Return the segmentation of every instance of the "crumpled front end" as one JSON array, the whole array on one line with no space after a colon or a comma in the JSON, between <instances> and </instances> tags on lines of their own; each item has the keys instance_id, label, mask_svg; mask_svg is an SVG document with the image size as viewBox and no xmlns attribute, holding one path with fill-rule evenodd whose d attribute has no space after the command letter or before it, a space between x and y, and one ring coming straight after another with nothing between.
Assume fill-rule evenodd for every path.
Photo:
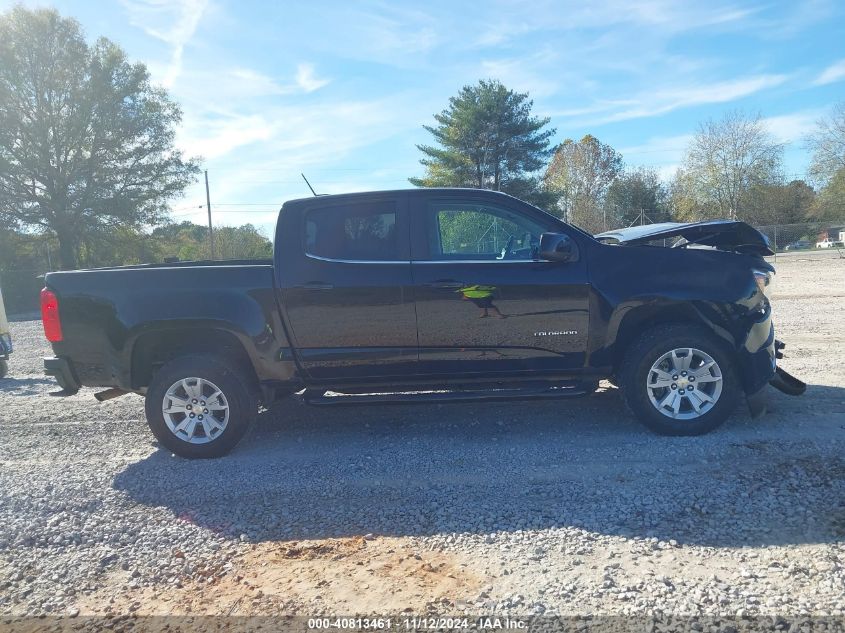
<instances>
[{"instance_id":1,"label":"crumpled front end","mask_svg":"<svg viewBox=\"0 0 845 633\"><path fill-rule=\"evenodd\" d=\"M12 353L13 349L11 337L10 333L0 333L0 358L8 357Z\"/></svg>"},{"instance_id":2,"label":"crumpled front end","mask_svg":"<svg viewBox=\"0 0 845 633\"><path fill-rule=\"evenodd\" d=\"M806 389L806 384L789 374L777 365L778 359L783 358L784 343L776 339L772 317L772 311L769 299L774 278L774 269L767 263L752 271L756 284L746 300L738 302L748 310L742 318L744 337L738 341L738 362L751 415L756 418L766 412L767 388L769 384L789 395L802 395Z\"/></svg>"},{"instance_id":3,"label":"crumpled front end","mask_svg":"<svg viewBox=\"0 0 845 633\"><path fill-rule=\"evenodd\" d=\"M9 327L2 296L2 291L0 291L0 359L5 359L12 353L13 349L11 335L9 331Z\"/></svg>"},{"instance_id":4,"label":"crumpled front end","mask_svg":"<svg viewBox=\"0 0 845 633\"><path fill-rule=\"evenodd\" d=\"M794 396L801 395L806 391L807 385L797 378L788 373L782 368L778 366L774 377L770 380L770 384L783 393ZM777 360L784 357L782 351L786 344L776 339L775 343Z\"/></svg>"},{"instance_id":5,"label":"crumpled front end","mask_svg":"<svg viewBox=\"0 0 845 633\"><path fill-rule=\"evenodd\" d=\"M740 342L737 352L737 359L750 412L753 418L759 417L765 413L767 400L766 395L766 389L769 382L776 374L776 346L770 305L766 301L759 312L749 317L751 321L744 340Z\"/></svg>"},{"instance_id":6,"label":"crumpled front end","mask_svg":"<svg viewBox=\"0 0 845 633\"><path fill-rule=\"evenodd\" d=\"M771 316L771 308L766 301L765 310L753 324L739 349L738 360L744 380L744 384L749 410L754 419L765 413L767 408L767 388L770 384L787 395L802 395L806 389L806 384L794 377L777 365L777 360L783 357L784 343L776 339Z\"/></svg>"},{"instance_id":7,"label":"crumpled front end","mask_svg":"<svg viewBox=\"0 0 845 633\"><path fill-rule=\"evenodd\" d=\"M609 231L595 235L596 239L604 243L614 244L637 245L653 244L658 241L671 241L673 247L704 246L726 251L767 256L774 255L769 239L758 230L744 222L733 220L711 220L693 223L679 223L671 222L631 227Z\"/></svg>"}]
</instances>

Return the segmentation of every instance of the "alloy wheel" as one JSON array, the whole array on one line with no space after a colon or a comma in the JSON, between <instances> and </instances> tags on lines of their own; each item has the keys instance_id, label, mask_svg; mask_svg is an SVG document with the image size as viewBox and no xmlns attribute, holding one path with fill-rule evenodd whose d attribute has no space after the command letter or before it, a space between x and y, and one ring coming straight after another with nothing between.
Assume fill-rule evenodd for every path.
<instances>
[{"instance_id":1,"label":"alloy wheel","mask_svg":"<svg viewBox=\"0 0 845 633\"><path fill-rule=\"evenodd\" d=\"M665 353L655 361L648 373L646 385L650 402L660 413L670 418L680 420L694 420L704 415L714 407L722 392L723 382L722 373L716 361L707 353L695 348L677 348Z\"/></svg>"},{"instance_id":2,"label":"alloy wheel","mask_svg":"<svg viewBox=\"0 0 845 633\"><path fill-rule=\"evenodd\" d=\"M230 410L228 401L223 393L214 383L199 377L188 377L175 382L165 393L162 404L162 411L165 423L170 431L181 440L193 444L204 444L214 441L224 432L229 421Z\"/></svg>"}]
</instances>

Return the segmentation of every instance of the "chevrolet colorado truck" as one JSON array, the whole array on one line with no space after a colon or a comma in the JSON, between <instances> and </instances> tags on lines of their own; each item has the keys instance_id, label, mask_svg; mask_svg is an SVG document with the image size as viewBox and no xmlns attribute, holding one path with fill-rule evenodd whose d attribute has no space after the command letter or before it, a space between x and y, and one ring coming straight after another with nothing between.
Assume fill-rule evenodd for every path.
<instances>
[{"instance_id":1,"label":"chevrolet colorado truck","mask_svg":"<svg viewBox=\"0 0 845 633\"><path fill-rule=\"evenodd\" d=\"M306 403L322 406L368 403L567 398L590 394L604 377L615 382L633 414L655 433L697 436L720 425L745 395L755 415L764 410L763 393L770 382L785 392L799 394L805 385L776 367L782 344L775 340L769 297L775 270L762 256L772 254L766 237L743 222L723 221L642 226L593 236L537 208L502 193L469 189L417 189L314 197L284 203L277 220L273 261L183 262L49 273L42 294L42 323L55 355L45 359L45 371L69 394L83 386L108 387L95 395L101 400L132 392L144 396L148 425L162 446L183 457L216 457L229 452L245 433L260 407L299 392Z\"/></svg>"}]
</instances>

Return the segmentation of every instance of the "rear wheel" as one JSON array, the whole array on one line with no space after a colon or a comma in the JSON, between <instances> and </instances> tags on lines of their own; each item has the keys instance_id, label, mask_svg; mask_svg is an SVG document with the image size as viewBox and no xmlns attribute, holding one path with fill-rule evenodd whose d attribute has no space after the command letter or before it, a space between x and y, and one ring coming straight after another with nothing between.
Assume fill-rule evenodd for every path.
<instances>
[{"instance_id":1,"label":"rear wheel","mask_svg":"<svg viewBox=\"0 0 845 633\"><path fill-rule=\"evenodd\" d=\"M225 455L237 444L249 427L257 412L257 404L244 371L220 358L209 356L180 357L168 363L156 373L146 395L145 406L147 420L151 430L162 445L177 455L189 458L210 458Z\"/></svg>"},{"instance_id":2,"label":"rear wheel","mask_svg":"<svg viewBox=\"0 0 845 633\"><path fill-rule=\"evenodd\" d=\"M699 435L710 431L722 424L735 408L741 394L739 382L730 351L724 343L713 334L696 325L675 324L656 327L644 333L629 349L619 373L624 399L628 407L645 426L658 433L666 435Z\"/></svg>"}]
</instances>

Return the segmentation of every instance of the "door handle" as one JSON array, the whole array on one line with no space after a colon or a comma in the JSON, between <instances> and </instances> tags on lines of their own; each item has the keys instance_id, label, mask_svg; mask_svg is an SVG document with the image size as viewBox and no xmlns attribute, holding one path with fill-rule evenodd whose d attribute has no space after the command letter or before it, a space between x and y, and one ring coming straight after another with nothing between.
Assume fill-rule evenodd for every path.
<instances>
[{"instance_id":1,"label":"door handle","mask_svg":"<svg viewBox=\"0 0 845 633\"><path fill-rule=\"evenodd\" d=\"M297 286L297 288L312 290L329 290L334 288L333 284L321 282L314 281L303 284Z\"/></svg>"},{"instance_id":2,"label":"door handle","mask_svg":"<svg viewBox=\"0 0 845 633\"><path fill-rule=\"evenodd\" d=\"M459 281L451 280L440 280L429 283L425 285L437 289L448 289L452 290L457 289L464 287L464 283Z\"/></svg>"}]
</instances>

